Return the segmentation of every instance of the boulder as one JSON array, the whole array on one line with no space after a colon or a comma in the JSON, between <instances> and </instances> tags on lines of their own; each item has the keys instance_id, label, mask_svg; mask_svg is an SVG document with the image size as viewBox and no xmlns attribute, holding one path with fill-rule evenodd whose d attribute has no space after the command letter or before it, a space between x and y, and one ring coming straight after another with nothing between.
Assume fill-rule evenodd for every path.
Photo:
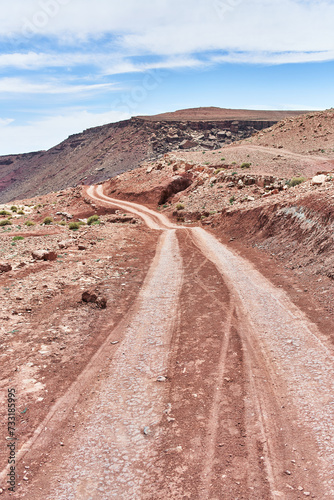
<instances>
[{"instance_id":1,"label":"boulder","mask_svg":"<svg viewBox=\"0 0 334 500\"><path fill-rule=\"evenodd\" d=\"M199 144L197 142L190 140L185 140L180 143L180 148L183 149L190 149L195 147Z\"/></svg>"},{"instance_id":2,"label":"boulder","mask_svg":"<svg viewBox=\"0 0 334 500\"><path fill-rule=\"evenodd\" d=\"M322 174L321 174L312 178L311 182L311 186L312 185L318 186L323 184L326 180L326 175Z\"/></svg>"},{"instance_id":3,"label":"boulder","mask_svg":"<svg viewBox=\"0 0 334 500\"><path fill-rule=\"evenodd\" d=\"M44 250L36 250L32 252L32 258L35 260L54 261L57 259L57 253L52 251Z\"/></svg>"},{"instance_id":4,"label":"boulder","mask_svg":"<svg viewBox=\"0 0 334 500\"><path fill-rule=\"evenodd\" d=\"M7 272L11 271L12 270L12 266L8 263L0 263L0 273Z\"/></svg>"},{"instance_id":5,"label":"boulder","mask_svg":"<svg viewBox=\"0 0 334 500\"><path fill-rule=\"evenodd\" d=\"M73 243L72 240L64 240L59 242L58 241L58 245L60 249L66 249Z\"/></svg>"}]
</instances>

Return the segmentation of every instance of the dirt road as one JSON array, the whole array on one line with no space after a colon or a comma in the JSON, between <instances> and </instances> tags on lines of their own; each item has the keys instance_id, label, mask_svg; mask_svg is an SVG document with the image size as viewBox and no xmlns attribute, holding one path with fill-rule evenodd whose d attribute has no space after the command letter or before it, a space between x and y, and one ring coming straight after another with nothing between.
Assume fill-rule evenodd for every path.
<instances>
[{"instance_id":1,"label":"dirt road","mask_svg":"<svg viewBox=\"0 0 334 500\"><path fill-rule=\"evenodd\" d=\"M124 335L116 353L109 362L107 357L98 380L84 378L89 397L75 405L65 424L76 423L75 431L62 446L55 447L48 457L48 469L37 474L30 486L22 490L21 497L40 499L196 499L200 500L334 498L334 436L334 367L333 348L317 329L291 301L283 290L275 287L248 262L222 244L211 234L200 228L184 228L174 225L164 216L138 204L111 199L103 193L102 186L88 188L88 194L98 204L110 204L139 215L150 228L162 231L155 258L133 308L119 327ZM30 454L41 445L37 437L30 442Z\"/></svg>"}]
</instances>

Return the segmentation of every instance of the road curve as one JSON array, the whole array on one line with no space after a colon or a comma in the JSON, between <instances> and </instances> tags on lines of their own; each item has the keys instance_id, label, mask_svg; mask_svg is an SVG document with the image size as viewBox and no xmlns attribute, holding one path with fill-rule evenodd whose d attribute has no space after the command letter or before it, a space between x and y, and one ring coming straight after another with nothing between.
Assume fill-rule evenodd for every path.
<instances>
[{"instance_id":1,"label":"road curve","mask_svg":"<svg viewBox=\"0 0 334 500\"><path fill-rule=\"evenodd\" d=\"M155 258L131 311L118 327L124 337L111 361L103 353L108 351L108 340L100 349L78 381L55 407L29 444L30 456L39 456L48 433L40 430L62 425L61 412L69 416L70 410L80 415L81 424L67 442L66 449L55 448L49 455L49 473L43 472L26 489L22 497L44 500L107 500L113 498L123 500L252 500L318 498L334 498L334 436L334 349L282 290L277 288L248 262L201 228L188 228L174 225L163 215L141 205L108 197L101 186L90 186L86 192L95 203L132 212L141 218L149 228L161 231ZM74 397L77 386L94 388L86 400L76 402ZM88 377L103 366L105 374L97 386Z\"/></svg>"},{"instance_id":2,"label":"road curve","mask_svg":"<svg viewBox=\"0 0 334 500\"><path fill-rule=\"evenodd\" d=\"M293 490L286 492L286 479L283 474L287 455L296 470L295 475L313 491L323 498L334 498L334 437L332 431L334 427L334 363L333 348L306 317L291 301L284 291L274 286L246 260L231 251L211 234L201 228L187 228L194 243L206 258L211 261L227 282L231 292L235 296L239 328L245 354L245 375L248 380L248 414L253 416L252 432L258 432L264 443L264 460L272 498L295 498ZM164 216L139 205L108 198L100 187L90 189L89 193L96 201L103 200L137 214L151 227L158 225L160 229L176 228ZM210 498L210 480L206 479L204 483L204 498ZM302 463L309 456L308 464L312 471L306 467L301 475ZM210 465L206 463L204 477L210 477ZM221 365L225 355L223 350Z\"/></svg>"}]
</instances>

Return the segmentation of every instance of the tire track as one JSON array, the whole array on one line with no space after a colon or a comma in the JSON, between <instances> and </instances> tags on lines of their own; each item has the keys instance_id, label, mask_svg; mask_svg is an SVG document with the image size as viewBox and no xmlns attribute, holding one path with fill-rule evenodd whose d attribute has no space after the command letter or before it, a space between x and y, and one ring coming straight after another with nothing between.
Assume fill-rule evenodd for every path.
<instances>
[{"instance_id":1,"label":"tire track","mask_svg":"<svg viewBox=\"0 0 334 500\"><path fill-rule=\"evenodd\" d=\"M247 444L251 464L247 466L248 498L254 500L261 497L276 499L281 498L293 499L300 498L299 484L320 498L334 498L334 480L332 474L334 467L334 438L332 432L334 424L334 373L333 350L320 335L316 328L290 300L283 290L277 289L246 261L230 251L209 233L200 228L186 230L191 233L194 242L205 258L215 265L220 275L227 279L230 294L235 296L237 315L233 323L239 329L244 355L244 380L249 390L245 398L246 412ZM209 450L205 460L205 477L201 474L202 479L200 484L196 480L185 492L184 498L210 498L210 478L218 478L212 473L215 453L211 443L217 440L217 433L209 444ZM179 473L174 477L176 466L169 474L175 487L161 490L168 493L168 498L180 498L186 472L193 462L193 473L199 468L192 450L175 460ZM160 214L156 214L145 207L141 215L145 222L161 229L175 227ZM209 419L214 433L219 416L217 391L214 396ZM228 354L223 355L229 344L222 348L218 368L224 373L224 364L231 361ZM113 200L115 204L132 211L132 203ZM258 476L264 473L268 484L269 492L265 493L265 483L261 485ZM238 336L236 331L228 340L235 342ZM140 215L141 205L135 205L136 214ZM205 285L199 284L203 290L210 291ZM216 493L215 499L222 498L220 493ZM199 492L202 484L203 497ZM241 466L233 464L233 468Z\"/></svg>"},{"instance_id":2,"label":"tire track","mask_svg":"<svg viewBox=\"0 0 334 500\"><path fill-rule=\"evenodd\" d=\"M76 434L70 453L64 464L65 474L60 469L54 479L50 495L42 497L52 500L62 500L99 498L103 500L115 499L136 500L141 497L141 490L151 471L155 454L155 447L160 435L159 423L163 415L166 385L156 381L158 376L166 376L169 350L182 280L182 262L179 252L175 231L163 232L156 257L143 288L139 295L136 312L126 328L125 337L111 364L109 373L99 389L98 394L90 404L90 416L86 421L84 432ZM80 464L73 477L71 465L79 460ZM57 486L57 476L61 478L61 485Z\"/></svg>"}]
</instances>

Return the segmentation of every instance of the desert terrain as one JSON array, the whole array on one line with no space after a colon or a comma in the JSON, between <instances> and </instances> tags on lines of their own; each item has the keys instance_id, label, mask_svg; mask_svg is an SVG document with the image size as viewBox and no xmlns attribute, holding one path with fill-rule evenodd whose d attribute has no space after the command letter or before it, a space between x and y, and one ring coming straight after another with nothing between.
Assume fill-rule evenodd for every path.
<instances>
[{"instance_id":1,"label":"desert terrain","mask_svg":"<svg viewBox=\"0 0 334 500\"><path fill-rule=\"evenodd\" d=\"M197 141L194 147L169 147L150 157L137 153L144 140L133 131L135 165L127 155L127 168L103 179L91 177L66 184L67 163L60 164L64 171L55 184L39 194L36 179L26 187L22 182L3 184L4 197L0 208L1 364L1 436L6 436L6 391L10 386L17 390L17 490L13 494L6 487L8 451L5 445L0 448L0 498L69 499L153 499L198 500L334 498L334 317L334 237L334 110L301 114L208 110L189 110L137 120L155 127L153 144L166 135L161 128L185 141ZM196 123L190 139L180 135L187 122ZM84 144L80 155L90 164L91 142L86 155ZM235 132L226 140L227 120ZM253 122L248 134L242 130L246 122ZM122 129L124 145L129 139L126 128Z\"/></svg>"}]
</instances>

